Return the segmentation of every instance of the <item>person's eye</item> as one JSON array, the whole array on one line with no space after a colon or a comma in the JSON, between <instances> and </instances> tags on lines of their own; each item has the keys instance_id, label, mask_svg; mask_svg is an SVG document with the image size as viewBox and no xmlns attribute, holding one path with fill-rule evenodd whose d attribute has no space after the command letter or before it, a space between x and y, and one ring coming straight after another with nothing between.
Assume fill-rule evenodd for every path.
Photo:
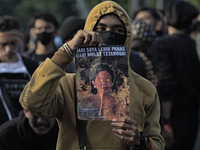
<instances>
[{"instance_id":1,"label":"person's eye","mask_svg":"<svg viewBox=\"0 0 200 150\"><path fill-rule=\"evenodd\" d=\"M96 31L106 31L106 28L102 26L97 26L95 30Z\"/></svg>"},{"instance_id":2,"label":"person's eye","mask_svg":"<svg viewBox=\"0 0 200 150\"><path fill-rule=\"evenodd\" d=\"M110 79L106 79L107 83L108 82L112 81Z\"/></svg>"},{"instance_id":3,"label":"person's eye","mask_svg":"<svg viewBox=\"0 0 200 150\"><path fill-rule=\"evenodd\" d=\"M47 30L51 29L51 26L45 26L46 31Z\"/></svg>"},{"instance_id":4,"label":"person's eye","mask_svg":"<svg viewBox=\"0 0 200 150\"><path fill-rule=\"evenodd\" d=\"M104 80L100 79L98 80L101 82Z\"/></svg>"},{"instance_id":5,"label":"person's eye","mask_svg":"<svg viewBox=\"0 0 200 150\"><path fill-rule=\"evenodd\" d=\"M42 29L42 27L35 27L35 30L39 30L38 31Z\"/></svg>"},{"instance_id":6,"label":"person's eye","mask_svg":"<svg viewBox=\"0 0 200 150\"><path fill-rule=\"evenodd\" d=\"M120 28L117 28L113 30L114 32L122 34L126 34L125 33L124 29Z\"/></svg>"}]
</instances>

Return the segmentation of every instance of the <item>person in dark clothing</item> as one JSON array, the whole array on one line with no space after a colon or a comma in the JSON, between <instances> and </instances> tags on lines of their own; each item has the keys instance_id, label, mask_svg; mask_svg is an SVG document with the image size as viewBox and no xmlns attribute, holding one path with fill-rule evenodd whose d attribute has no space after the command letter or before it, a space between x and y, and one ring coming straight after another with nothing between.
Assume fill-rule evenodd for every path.
<instances>
[{"instance_id":1,"label":"person in dark clothing","mask_svg":"<svg viewBox=\"0 0 200 150\"><path fill-rule=\"evenodd\" d=\"M144 20L133 20L132 23L132 37L133 35L132 44L132 49L131 53L134 51L138 53L142 59L144 63L144 68L146 72L146 76L145 78L152 82L155 85L153 86L157 86L157 78L153 70L153 66L151 61L149 57L151 46L154 41L156 37L156 35L155 31L151 25L146 23Z\"/></svg>"},{"instance_id":2,"label":"person in dark clothing","mask_svg":"<svg viewBox=\"0 0 200 150\"><path fill-rule=\"evenodd\" d=\"M30 49L24 52L23 55L30 59L34 60L35 61L40 64L42 62L48 57L51 58L54 54L57 48L54 42L54 38L55 38L57 31L58 33L59 24L55 16L51 14L47 13L41 13L34 15L32 19L33 27L32 27L36 35L36 47L33 51L33 49Z\"/></svg>"},{"instance_id":3,"label":"person in dark clothing","mask_svg":"<svg viewBox=\"0 0 200 150\"><path fill-rule=\"evenodd\" d=\"M22 110L19 114L19 116L10 121L5 122L5 123L0 126L0 149L3 150L54 150L56 149L56 145L58 133L58 127L56 122L54 118L39 118L35 116L30 112L24 109L24 111Z\"/></svg>"},{"instance_id":4,"label":"person in dark clothing","mask_svg":"<svg viewBox=\"0 0 200 150\"><path fill-rule=\"evenodd\" d=\"M19 97L26 84L30 79L30 78L34 71L38 66L36 62L30 60L20 55L22 41L23 41L22 35L19 30L20 27L19 22L15 17L11 16L5 16L0 16L0 125L4 122L8 120L10 120L14 117L18 116L19 111L23 109L22 108L19 102Z\"/></svg>"},{"instance_id":5,"label":"person in dark clothing","mask_svg":"<svg viewBox=\"0 0 200 150\"><path fill-rule=\"evenodd\" d=\"M133 71L145 78L147 78L147 72L144 60L143 59L140 55L139 52L132 50L131 51L129 60L130 62L130 66Z\"/></svg>"},{"instance_id":6,"label":"person in dark clothing","mask_svg":"<svg viewBox=\"0 0 200 150\"><path fill-rule=\"evenodd\" d=\"M178 1L170 5L166 10L166 14L168 22L168 27L169 35L164 36L159 39L153 44L152 53L152 61L154 66L155 72L158 77L158 83L157 88L161 102L162 110L161 118L162 130L162 134L166 141L166 147L172 150L192 150L193 148L197 132L198 120L198 105L200 97L200 79L199 81L200 73L200 63L198 59L194 40L190 38L189 34L186 33L191 24L193 20L198 16L199 12L197 8L189 2L183 1Z\"/></svg>"},{"instance_id":7,"label":"person in dark clothing","mask_svg":"<svg viewBox=\"0 0 200 150\"><path fill-rule=\"evenodd\" d=\"M65 43L72 39L74 36L78 31L78 30L83 29L85 24L85 20L76 16L70 16L66 18L62 23L60 29L60 35L62 39L62 42ZM66 71L68 73L74 73L75 71L75 64L74 60L67 66Z\"/></svg>"},{"instance_id":8,"label":"person in dark clothing","mask_svg":"<svg viewBox=\"0 0 200 150\"><path fill-rule=\"evenodd\" d=\"M191 38L196 41L196 50L198 55L199 61L200 59L200 18L196 18L198 19L194 21L193 20L192 24L189 29L188 32ZM199 103L199 107L198 120L198 131L196 139L194 149L192 150L199 150L200 148L200 105ZM198 16L200 17L200 15Z\"/></svg>"},{"instance_id":9,"label":"person in dark clothing","mask_svg":"<svg viewBox=\"0 0 200 150\"><path fill-rule=\"evenodd\" d=\"M165 26L164 17L160 10L157 9L152 7L143 7L133 13L132 20L142 20L146 22L147 24L151 25L151 27L155 30L157 38L158 37L160 37L164 35L165 33Z\"/></svg>"},{"instance_id":10,"label":"person in dark clothing","mask_svg":"<svg viewBox=\"0 0 200 150\"><path fill-rule=\"evenodd\" d=\"M87 18L85 25L84 30L79 30L73 39L63 45L55 54L51 59L47 59L40 66L34 74L31 80L27 85L20 97L20 103L27 109L39 116L56 117L59 125L59 134L57 146L57 150L88 149L105 149L109 150L114 149L134 150L139 149L151 149L164 150L164 141L160 133L160 127L159 123L160 113L160 105L157 93L155 87L148 81L131 70L128 62L128 79L130 94L129 99L130 105L125 107L130 108L130 117L119 119L116 118L111 121L88 120L83 122L77 118L76 101L76 87L81 87L75 84L75 74L65 73L66 66L73 60L75 48L85 46L102 46L103 44L120 45L125 45L128 55L130 54L131 46L131 25L130 18L122 7L118 4L112 1L104 1L93 8ZM117 63L116 65L120 66L119 73L123 75L124 63ZM112 62L112 56L107 59Z\"/></svg>"}]
</instances>

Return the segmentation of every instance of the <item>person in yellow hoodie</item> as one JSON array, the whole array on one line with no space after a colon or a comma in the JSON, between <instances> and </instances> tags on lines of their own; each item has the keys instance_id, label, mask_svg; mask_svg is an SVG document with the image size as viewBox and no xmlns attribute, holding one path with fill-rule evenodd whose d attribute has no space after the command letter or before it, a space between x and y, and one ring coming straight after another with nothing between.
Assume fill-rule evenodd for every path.
<instances>
[{"instance_id":1,"label":"person in yellow hoodie","mask_svg":"<svg viewBox=\"0 0 200 150\"><path fill-rule=\"evenodd\" d=\"M74 80L75 74L70 74L65 72L65 68L73 59L75 48L86 45L89 46L100 46L104 44L119 45L125 45L129 54L131 49L131 23L129 17L123 8L113 1L104 1L93 8L87 18L84 30L79 30L73 39L64 44L55 54L51 59L47 58L44 63L41 64L35 72L30 82L26 86L20 97L20 102L22 106L35 114L35 115L45 117L54 117L57 119L59 127L59 132L57 146L57 150L89 149L92 150L140 150L164 150L165 141L160 134L161 130L159 122L160 112L160 104L156 89L151 83L139 75L135 73L129 68L128 73L129 77L130 95L130 104L129 108L130 112L130 119L114 119L110 121L97 121L93 120L87 121L81 121L76 117L75 86Z\"/></svg>"}]
</instances>

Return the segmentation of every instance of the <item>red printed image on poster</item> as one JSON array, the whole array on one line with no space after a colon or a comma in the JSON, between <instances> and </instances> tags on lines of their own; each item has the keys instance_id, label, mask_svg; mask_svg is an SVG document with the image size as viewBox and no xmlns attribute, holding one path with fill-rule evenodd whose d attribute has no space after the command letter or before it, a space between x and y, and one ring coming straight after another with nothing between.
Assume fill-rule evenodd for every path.
<instances>
[{"instance_id":1,"label":"red printed image on poster","mask_svg":"<svg viewBox=\"0 0 200 150\"><path fill-rule=\"evenodd\" d=\"M75 52L76 77L77 103L77 113L79 119L88 120L111 120L114 118L129 118L129 100L128 65L128 61L125 46L103 46L101 47L85 47L77 48Z\"/></svg>"}]
</instances>

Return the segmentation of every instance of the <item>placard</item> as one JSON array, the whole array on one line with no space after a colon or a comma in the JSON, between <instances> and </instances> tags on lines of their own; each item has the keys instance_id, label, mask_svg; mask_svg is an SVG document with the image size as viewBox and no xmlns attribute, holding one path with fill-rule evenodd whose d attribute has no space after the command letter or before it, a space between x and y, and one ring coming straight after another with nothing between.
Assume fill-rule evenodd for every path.
<instances>
[{"instance_id":1,"label":"placard","mask_svg":"<svg viewBox=\"0 0 200 150\"><path fill-rule=\"evenodd\" d=\"M91 47L82 47L75 49L75 64L76 68L75 72L76 76L77 110L78 118L84 120L111 120L114 118L129 118L129 93L128 70L128 63L127 52L125 46L111 45L113 46Z\"/></svg>"}]
</instances>

